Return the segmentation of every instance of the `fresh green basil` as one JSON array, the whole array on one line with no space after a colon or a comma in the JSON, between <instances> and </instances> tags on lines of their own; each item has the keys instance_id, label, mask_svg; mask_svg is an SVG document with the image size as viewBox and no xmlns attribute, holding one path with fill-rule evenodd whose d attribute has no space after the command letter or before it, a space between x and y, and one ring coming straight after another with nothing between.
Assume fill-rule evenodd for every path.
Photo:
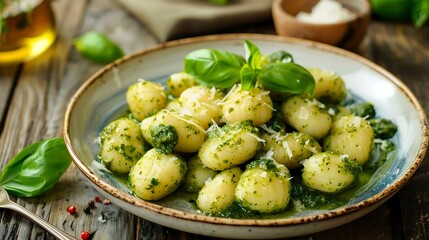
<instances>
[{"instance_id":1,"label":"fresh green basil","mask_svg":"<svg viewBox=\"0 0 429 240\"><path fill-rule=\"evenodd\" d=\"M207 0L209 3L217 5L225 5L229 4L230 0Z\"/></svg>"},{"instance_id":2,"label":"fresh green basil","mask_svg":"<svg viewBox=\"0 0 429 240\"><path fill-rule=\"evenodd\" d=\"M293 59L291 55L283 51L276 58L275 62L271 63L261 52L258 47L249 40L244 40L245 56L245 60L236 54L225 51L209 49L203 49L192 52L185 57L184 71L194 77L203 84L220 88L230 88L240 80L242 89L249 91L253 89L258 83L270 90L285 93L313 93L315 85L314 79L308 70L297 64L293 63Z\"/></svg>"},{"instance_id":3,"label":"fresh green basil","mask_svg":"<svg viewBox=\"0 0 429 240\"><path fill-rule=\"evenodd\" d=\"M408 20L410 19L410 15L411 5L413 0L372 0L370 1L371 5L371 8L374 15L382 19L387 20L399 21Z\"/></svg>"},{"instance_id":4,"label":"fresh green basil","mask_svg":"<svg viewBox=\"0 0 429 240\"><path fill-rule=\"evenodd\" d=\"M263 67L265 59L256 45L246 39L244 42L246 63L241 69L240 75L241 81L241 89L248 91L253 90L256 84L258 71Z\"/></svg>"},{"instance_id":5,"label":"fresh green basil","mask_svg":"<svg viewBox=\"0 0 429 240\"><path fill-rule=\"evenodd\" d=\"M311 73L303 67L297 64L289 62L290 63L284 63L278 62L276 63L272 63L267 65L259 72L258 77L261 82L263 86L269 90L285 93L292 93L294 94L307 93L314 94L315 83L314 79Z\"/></svg>"},{"instance_id":6,"label":"fresh green basil","mask_svg":"<svg viewBox=\"0 0 429 240\"><path fill-rule=\"evenodd\" d=\"M40 195L52 187L59 179L67 169L71 163L71 159L68 153L63 138L51 138L49 139L34 143L26 147L20 152L9 162L5 166L0 176L0 184L11 194L23 197L32 197Z\"/></svg>"},{"instance_id":7,"label":"fresh green basil","mask_svg":"<svg viewBox=\"0 0 429 240\"><path fill-rule=\"evenodd\" d=\"M247 64L253 69L261 69L267 62L266 58L262 55L258 47L250 41L248 40L243 41L245 42L244 47L245 45L246 60Z\"/></svg>"},{"instance_id":8,"label":"fresh green basil","mask_svg":"<svg viewBox=\"0 0 429 240\"><path fill-rule=\"evenodd\" d=\"M230 52L220 50L208 49L200 49L190 53L185 57L184 66L184 71L197 79L201 83L209 86L213 86L219 88L228 88L240 80L240 72L242 67L245 63L244 59L240 56Z\"/></svg>"},{"instance_id":9,"label":"fresh green basil","mask_svg":"<svg viewBox=\"0 0 429 240\"><path fill-rule=\"evenodd\" d=\"M422 27L429 19L429 0L413 0L412 8L411 10L412 20L415 26L418 28Z\"/></svg>"},{"instance_id":10,"label":"fresh green basil","mask_svg":"<svg viewBox=\"0 0 429 240\"><path fill-rule=\"evenodd\" d=\"M103 34L96 32L88 32L81 36L75 40L74 44L76 48L80 53L84 57L95 62L102 63L109 63L125 55L124 54L123 50L115 43Z\"/></svg>"},{"instance_id":11,"label":"fresh green basil","mask_svg":"<svg viewBox=\"0 0 429 240\"><path fill-rule=\"evenodd\" d=\"M241 89L248 91L250 91L254 88L256 84L257 74L258 71L254 69L251 68L250 65L246 64L242 67L240 74L241 82Z\"/></svg>"}]
</instances>

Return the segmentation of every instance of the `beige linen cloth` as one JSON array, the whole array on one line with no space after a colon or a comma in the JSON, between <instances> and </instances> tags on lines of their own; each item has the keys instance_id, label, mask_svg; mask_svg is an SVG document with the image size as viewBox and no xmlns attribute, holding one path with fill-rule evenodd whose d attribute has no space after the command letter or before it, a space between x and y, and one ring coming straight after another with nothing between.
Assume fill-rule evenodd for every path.
<instances>
[{"instance_id":1,"label":"beige linen cloth","mask_svg":"<svg viewBox=\"0 0 429 240\"><path fill-rule=\"evenodd\" d=\"M230 30L236 27L243 26L249 26L256 23L266 21L271 19L271 6L272 0L231 0L228 5L215 5L208 3L208 0L117 0L121 5L143 22L160 41L164 41L192 36L211 34Z\"/></svg>"}]
</instances>

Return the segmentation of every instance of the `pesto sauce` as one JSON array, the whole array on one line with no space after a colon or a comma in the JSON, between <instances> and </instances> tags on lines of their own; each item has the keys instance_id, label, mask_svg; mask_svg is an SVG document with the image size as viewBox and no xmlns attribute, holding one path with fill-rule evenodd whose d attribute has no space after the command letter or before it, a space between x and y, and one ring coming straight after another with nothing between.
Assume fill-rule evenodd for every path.
<instances>
[{"instance_id":1,"label":"pesto sauce","mask_svg":"<svg viewBox=\"0 0 429 240\"><path fill-rule=\"evenodd\" d=\"M271 214L264 214L244 209L240 204L234 202L233 205L223 212L217 213L203 213L209 216L230 218L243 219L272 219L285 218L289 216L292 216L300 212L308 211L331 210L346 205L357 193L363 186L369 182L374 172L375 171L370 168L363 170L354 186L338 194L330 194L310 189L303 184L300 175L300 169L290 173L294 176L291 180L292 182L291 198L287 207L287 208L279 212ZM198 209L194 199L188 201L193 204L195 209Z\"/></svg>"}]
</instances>

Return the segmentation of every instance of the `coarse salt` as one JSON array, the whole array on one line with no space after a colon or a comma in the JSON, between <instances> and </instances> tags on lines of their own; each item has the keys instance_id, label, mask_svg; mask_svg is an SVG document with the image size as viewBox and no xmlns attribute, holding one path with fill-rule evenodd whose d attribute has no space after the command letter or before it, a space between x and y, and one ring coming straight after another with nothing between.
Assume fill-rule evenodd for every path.
<instances>
[{"instance_id":1,"label":"coarse salt","mask_svg":"<svg viewBox=\"0 0 429 240\"><path fill-rule=\"evenodd\" d=\"M325 24L339 22L355 18L355 14L342 6L339 2L332 0L320 0L312 9L310 13L305 12L301 12L296 15L296 18L301 21L310 23Z\"/></svg>"}]
</instances>

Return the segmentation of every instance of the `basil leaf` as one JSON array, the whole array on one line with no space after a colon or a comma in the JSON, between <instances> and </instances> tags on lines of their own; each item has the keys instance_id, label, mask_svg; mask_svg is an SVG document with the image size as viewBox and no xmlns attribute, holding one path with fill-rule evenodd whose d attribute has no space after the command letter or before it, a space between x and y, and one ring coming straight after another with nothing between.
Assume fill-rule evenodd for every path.
<instances>
[{"instance_id":1,"label":"basil leaf","mask_svg":"<svg viewBox=\"0 0 429 240\"><path fill-rule=\"evenodd\" d=\"M372 13L380 19L397 21L408 20L410 19L410 14L411 10L412 0L370 0Z\"/></svg>"},{"instance_id":2,"label":"basil leaf","mask_svg":"<svg viewBox=\"0 0 429 240\"><path fill-rule=\"evenodd\" d=\"M418 28L422 27L429 18L429 0L413 0L412 9L412 20L415 26Z\"/></svg>"},{"instance_id":3,"label":"basil leaf","mask_svg":"<svg viewBox=\"0 0 429 240\"><path fill-rule=\"evenodd\" d=\"M208 0L209 3L217 5L225 5L229 4L230 0Z\"/></svg>"},{"instance_id":4,"label":"basil leaf","mask_svg":"<svg viewBox=\"0 0 429 240\"><path fill-rule=\"evenodd\" d=\"M244 59L240 56L230 52L211 49L200 49L190 53L185 57L184 66L184 71L195 78L201 83L211 87L224 88L228 88L234 85L240 78L240 73L241 69L244 64Z\"/></svg>"},{"instance_id":5,"label":"basil leaf","mask_svg":"<svg viewBox=\"0 0 429 240\"><path fill-rule=\"evenodd\" d=\"M249 64L251 69L258 69L262 68L264 64L266 59L264 57L261 53L258 47L248 40L245 40L245 44L246 60L247 64Z\"/></svg>"},{"instance_id":6,"label":"basil leaf","mask_svg":"<svg viewBox=\"0 0 429 240\"><path fill-rule=\"evenodd\" d=\"M25 148L20 152L9 162L5 166L0 176L0 184L10 193L16 196L27 197L32 197L40 195L52 187L59 179L69 166L71 162L71 159L65 146L64 140L61 138L52 138L37 142L30 145Z\"/></svg>"},{"instance_id":7,"label":"basil leaf","mask_svg":"<svg viewBox=\"0 0 429 240\"><path fill-rule=\"evenodd\" d=\"M102 63L109 63L125 55L122 50L119 46L104 35L100 33L96 32L88 32L81 36L75 40L74 44L76 48L80 53L84 57L95 62Z\"/></svg>"},{"instance_id":8,"label":"basil leaf","mask_svg":"<svg viewBox=\"0 0 429 240\"><path fill-rule=\"evenodd\" d=\"M245 64L242 68L240 73L241 81L241 89L243 90L250 91L254 89L256 83L257 75L257 71L253 69L247 64Z\"/></svg>"},{"instance_id":9,"label":"basil leaf","mask_svg":"<svg viewBox=\"0 0 429 240\"><path fill-rule=\"evenodd\" d=\"M293 63L284 63L279 62L273 63L267 65L259 72L258 77L259 80L265 88L271 90L284 93L291 93L296 94L305 93L309 93L313 94L315 86L315 81L313 77L309 71L303 67L297 64Z\"/></svg>"}]
</instances>

